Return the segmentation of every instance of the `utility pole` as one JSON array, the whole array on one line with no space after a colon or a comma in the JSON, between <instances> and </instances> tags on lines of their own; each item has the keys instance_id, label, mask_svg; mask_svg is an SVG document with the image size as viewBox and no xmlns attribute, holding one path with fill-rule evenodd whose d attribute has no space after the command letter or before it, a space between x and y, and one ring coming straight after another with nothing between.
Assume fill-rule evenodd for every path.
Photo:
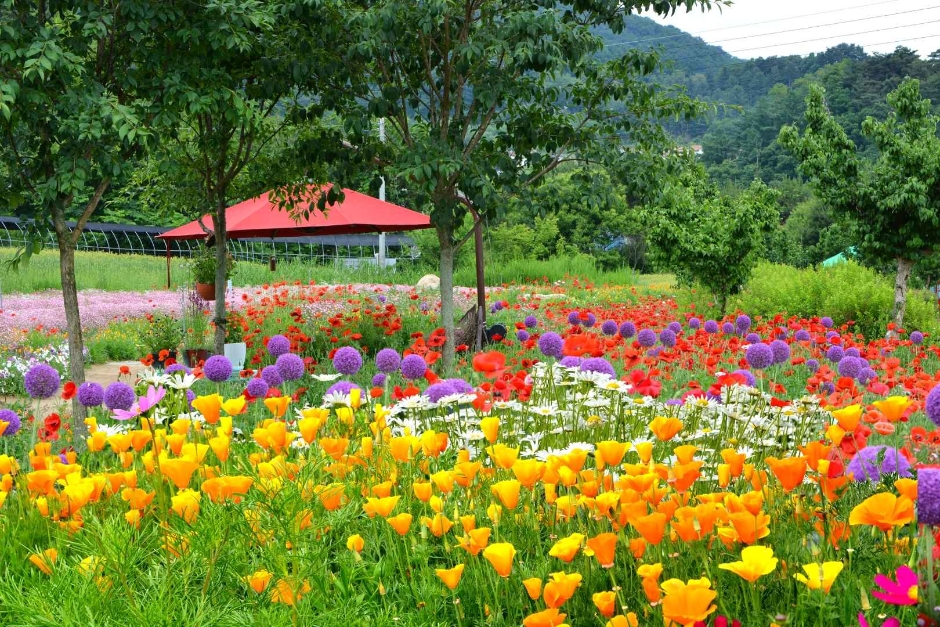
<instances>
[{"instance_id":1,"label":"utility pole","mask_svg":"<svg viewBox=\"0 0 940 627\"><path fill-rule=\"evenodd\" d=\"M380 232L379 237L378 264L380 270L384 271L386 264L386 236L385 232ZM385 143L385 118L379 118L379 141ZM382 175L379 191L379 199L384 202L386 200L385 179Z\"/></svg>"}]
</instances>

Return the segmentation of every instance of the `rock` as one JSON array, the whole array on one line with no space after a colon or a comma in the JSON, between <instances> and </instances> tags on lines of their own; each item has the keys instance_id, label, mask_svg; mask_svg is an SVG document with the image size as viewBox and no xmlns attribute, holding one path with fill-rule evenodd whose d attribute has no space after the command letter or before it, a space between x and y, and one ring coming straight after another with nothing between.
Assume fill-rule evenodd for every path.
<instances>
[{"instance_id":1,"label":"rock","mask_svg":"<svg viewBox=\"0 0 940 627\"><path fill-rule=\"evenodd\" d=\"M437 275L429 274L422 277L416 284L416 288L420 290L438 290L440 287L440 279Z\"/></svg>"}]
</instances>

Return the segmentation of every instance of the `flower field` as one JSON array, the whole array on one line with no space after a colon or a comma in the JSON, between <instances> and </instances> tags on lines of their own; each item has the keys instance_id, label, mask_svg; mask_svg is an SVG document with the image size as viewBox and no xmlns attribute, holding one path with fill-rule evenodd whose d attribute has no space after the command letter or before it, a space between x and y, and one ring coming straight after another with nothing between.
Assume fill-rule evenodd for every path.
<instances>
[{"instance_id":1,"label":"flower field","mask_svg":"<svg viewBox=\"0 0 940 627\"><path fill-rule=\"evenodd\" d=\"M70 426L27 411L0 410L0 560L0 624L140 624L637 626L932 625L938 598L933 568L940 512L940 349L919 332L896 329L890 339L865 338L829 318L701 318L667 298L573 282L564 288L548 284L494 289L488 320L504 324L508 333L476 353L460 346L455 372L442 372L436 301L406 287L276 285L238 292L239 316L249 348L248 370L239 373L220 355L191 370L176 364L106 388L62 382L56 369L33 365L22 384L32 398L75 395L89 411L86 451L69 450ZM462 311L474 297L468 291L458 299Z\"/></svg>"}]
</instances>

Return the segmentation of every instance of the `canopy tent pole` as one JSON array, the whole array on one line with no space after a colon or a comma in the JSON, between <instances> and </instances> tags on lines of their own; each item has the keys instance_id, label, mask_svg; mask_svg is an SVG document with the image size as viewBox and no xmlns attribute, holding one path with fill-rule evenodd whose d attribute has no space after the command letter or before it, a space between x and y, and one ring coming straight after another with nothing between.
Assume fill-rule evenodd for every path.
<instances>
[{"instance_id":1,"label":"canopy tent pole","mask_svg":"<svg viewBox=\"0 0 940 627\"><path fill-rule=\"evenodd\" d=\"M378 262L379 269L384 271L386 263L386 236L384 231L379 233L379 239ZM379 119L379 142L385 143L385 117ZM381 202L386 202L386 189L384 176L382 176L379 191L379 198Z\"/></svg>"},{"instance_id":2,"label":"canopy tent pole","mask_svg":"<svg viewBox=\"0 0 940 627\"><path fill-rule=\"evenodd\" d=\"M166 252L167 274L167 281L166 288L169 290L171 286L171 258L170 239L165 240L166 246Z\"/></svg>"}]
</instances>

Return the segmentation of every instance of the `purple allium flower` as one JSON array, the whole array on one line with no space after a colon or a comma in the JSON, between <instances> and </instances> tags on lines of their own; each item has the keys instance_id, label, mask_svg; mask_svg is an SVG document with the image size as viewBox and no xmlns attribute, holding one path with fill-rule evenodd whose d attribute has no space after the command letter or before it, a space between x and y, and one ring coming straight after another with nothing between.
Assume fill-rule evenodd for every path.
<instances>
[{"instance_id":1,"label":"purple allium flower","mask_svg":"<svg viewBox=\"0 0 940 627\"><path fill-rule=\"evenodd\" d=\"M269 355L276 358L283 354L290 352L290 340L283 335L279 334L271 337L269 339L266 347Z\"/></svg>"},{"instance_id":2,"label":"purple allium flower","mask_svg":"<svg viewBox=\"0 0 940 627\"><path fill-rule=\"evenodd\" d=\"M830 394L835 391L835 384L830 381L826 381L821 384L820 388L824 393Z\"/></svg>"},{"instance_id":3,"label":"purple allium flower","mask_svg":"<svg viewBox=\"0 0 940 627\"><path fill-rule=\"evenodd\" d=\"M333 365L336 371L345 375L355 375L361 368L363 364L363 360L361 355L357 349L351 346L345 346L335 351L333 359Z\"/></svg>"},{"instance_id":4,"label":"purple allium flower","mask_svg":"<svg viewBox=\"0 0 940 627\"><path fill-rule=\"evenodd\" d=\"M854 379L858 377L862 369L859 361L856 357L844 356L839 362L837 370L840 376Z\"/></svg>"},{"instance_id":5,"label":"purple allium flower","mask_svg":"<svg viewBox=\"0 0 940 627\"><path fill-rule=\"evenodd\" d=\"M825 316L820 319L820 323L826 328L830 328L833 327L834 323L832 318L827 316Z\"/></svg>"},{"instance_id":6,"label":"purple allium flower","mask_svg":"<svg viewBox=\"0 0 940 627\"><path fill-rule=\"evenodd\" d=\"M651 329L644 329L639 331L637 335L637 340L640 345L648 348L654 346L657 340L656 332Z\"/></svg>"},{"instance_id":7,"label":"purple allium flower","mask_svg":"<svg viewBox=\"0 0 940 627\"><path fill-rule=\"evenodd\" d=\"M827 332L826 332L825 336L827 341L831 341L833 338L837 338L839 337L839 333L837 331L831 330Z\"/></svg>"},{"instance_id":8,"label":"purple allium flower","mask_svg":"<svg viewBox=\"0 0 940 627\"><path fill-rule=\"evenodd\" d=\"M579 325L581 321L580 320L580 315L578 311L571 311L567 317L568 323L572 325Z\"/></svg>"},{"instance_id":9,"label":"purple allium flower","mask_svg":"<svg viewBox=\"0 0 940 627\"><path fill-rule=\"evenodd\" d=\"M918 470L917 483L917 523L934 526L940 525L940 468L922 468Z\"/></svg>"},{"instance_id":10,"label":"purple allium flower","mask_svg":"<svg viewBox=\"0 0 940 627\"><path fill-rule=\"evenodd\" d=\"M371 383L373 387L383 387L386 383L387 379L387 375L380 372L373 376Z\"/></svg>"},{"instance_id":11,"label":"purple allium flower","mask_svg":"<svg viewBox=\"0 0 940 627\"><path fill-rule=\"evenodd\" d=\"M860 352L856 347L852 347L844 350L844 355L855 358L860 358Z\"/></svg>"},{"instance_id":12,"label":"purple allium flower","mask_svg":"<svg viewBox=\"0 0 940 627\"><path fill-rule=\"evenodd\" d=\"M693 317L688 320L688 325L690 329L696 330L701 327L701 323L700 319L696 317Z\"/></svg>"},{"instance_id":13,"label":"purple allium flower","mask_svg":"<svg viewBox=\"0 0 940 627\"><path fill-rule=\"evenodd\" d=\"M676 336L675 332L668 328L662 330L659 335L659 340L664 346L669 347L675 346L676 342Z\"/></svg>"},{"instance_id":14,"label":"purple allium flower","mask_svg":"<svg viewBox=\"0 0 940 627\"><path fill-rule=\"evenodd\" d=\"M330 395L338 393L346 395L350 394L352 389L361 389L357 384L344 380L339 380L327 389L325 395Z\"/></svg>"},{"instance_id":15,"label":"purple allium flower","mask_svg":"<svg viewBox=\"0 0 940 627\"><path fill-rule=\"evenodd\" d=\"M455 393L462 394L468 394L473 392L473 386L463 379L459 378L449 378L444 381L453 388Z\"/></svg>"},{"instance_id":16,"label":"purple allium flower","mask_svg":"<svg viewBox=\"0 0 940 627\"><path fill-rule=\"evenodd\" d=\"M397 351L391 348L384 348L375 355L375 363L378 370L383 373L388 374L397 371L401 364L401 358Z\"/></svg>"},{"instance_id":17,"label":"purple allium flower","mask_svg":"<svg viewBox=\"0 0 940 627\"><path fill-rule=\"evenodd\" d=\"M21 419L13 410L4 408L6 409L0 409L0 421L8 423L6 428L1 435L5 436L13 436L21 429Z\"/></svg>"},{"instance_id":18,"label":"purple allium flower","mask_svg":"<svg viewBox=\"0 0 940 627\"><path fill-rule=\"evenodd\" d=\"M588 372L595 372L609 375L612 378L616 377L616 372L611 364L604 358L597 357L595 358L588 358L583 360L580 365L580 370Z\"/></svg>"},{"instance_id":19,"label":"purple allium flower","mask_svg":"<svg viewBox=\"0 0 940 627\"><path fill-rule=\"evenodd\" d=\"M421 302L420 305L420 311L425 313L429 311L430 309L430 305L426 302Z\"/></svg>"},{"instance_id":20,"label":"purple allium flower","mask_svg":"<svg viewBox=\"0 0 940 627\"><path fill-rule=\"evenodd\" d=\"M437 403L441 398L455 394L455 392L452 386L445 382L440 382L430 385L425 389L424 393L432 402Z\"/></svg>"},{"instance_id":21,"label":"purple allium flower","mask_svg":"<svg viewBox=\"0 0 940 627\"><path fill-rule=\"evenodd\" d=\"M935 425L940 426L940 384L931 389L927 396L925 404L925 412L928 417Z\"/></svg>"},{"instance_id":22,"label":"purple allium flower","mask_svg":"<svg viewBox=\"0 0 940 627\"><path fill-rule=\"evenodd\" d=\"M530 336L528 332L523 329L519 329L516 334L517 340L521 342L525 342L529 340Z\"/></svg>"},{"instance_id":23,"label":"purple allium flower","mask_svg":"<svg viewBox=\"0 0 940 627\"><path fill-rule=\"evenodd\" d=\"M831 346L827 351L826 356L829 360L836 363L842 360L845 355L844 350L839 346Z\"/></svg>"},{"instance_id":24,"label":"purple allium flower","mask_svg":"<svg viewBox=\"0 0 940 627\"><path fill-rule=\"evenodd\" d=\"M573 356L566 356L559 361L560 366L571 368L576 367L580 367L582 361L583 361L581 357Z\"/></svg>"},{"instance_id":25,"label":"purple allium flower","mask_svg":"<svg viewBox=\"0 0 940 627\"><path fill-rule=\"evenodd\" d=\"M36 364L27 371L24 377L24 386L29 396L35 399L43 399L53 397L61 384L60 374L54 368L46 364Z\"/></svg>"},{"instance_id":26,"label":"purple allium flower","mask_svg":"<svg viewBox=\"0 0 940 627\"><path fill-rule=\"evenodd\" d=\"M215 355L208 358L203 365L203 370L205 377L211 381L218 383L226 381L231 377L233 370L231 361L223 355Z\"/></svg>"},{"instance_id":27,"label":"purple allium flower","mask_svg":"<svg viewBox=\"0 0 940 627\"><path fill-rule=\"evenodd\" d=\"M749 371L744 369L740 369L733 372L732 374L739 375L744 377L746 384L750 387L756 387L756 379L754 375Z\"/></svg>"},{"instance_id":28,"label":"purple allium flower","mask_svg":"<svg viewBox=\"0 0 940 627\"><path fill-rule=\"evenodd\" d=\"M783 327L778 327L775 331L775 339L785 340L789 332Z\"/></svg>"},{"instance_id":29,"label":"purple allium flower","mask_svg":"<svg viewBox=\"0 0 940 627\"><path fill-rule=\"evenodd\" d=\"M305 365L303 359L297 355L292 353L287 353L278 357L275 365L279 373L284 381L293 381L302 378L305 372Z\"/></svg>"},{"instance_id":30,"label":"purple allium flower","mask_svg":"<svg viewBox=\"0 0 940 627\"><path fill-rule=\"evenodd\" d=\"M717 322L713 320L707 320L704 324L704 329L706 333L712 334L716 334L719 330L719 326Z\"/></svg>"},{"instance_id":31,"label":"purple allium flower","mask_svg":"<svg viewBox=\"0 0 940 627\"><path fill-rule=\"evenodd\" d=\"M187 389L186 392L186 396L189 408L192 409L192 403L196 398L196 394L191 389Z\"/></svg>"},{"instance_id":32,"label":"purple allium flower","mask_svg":"<svg viewBox=\"0 0 940 627\"><path fill-rule=\"evenodd\" d=\"M422 356L416 354L412 354L407 356L402 360L400 368L403 377L410 380L418 379L424 376L427 370L427 364L425 360Z\"/></svg>"},{"instance_id":33,"label":"purple allium flower","mask_svg":"<svg viewBox=\"0 0 940 627\"><path fill-rule=\"evenodd\" d=\"M735 326L730 322L726 322L722 324L722 332L727 335L732 335L735 331Z\"/></svg>"},{"instance_id":34,"label":"purple allium flower","mask_svg":"<svg viewBox=\"0 0 940 627\"><path fill-rule=\"evenodd\" d=\"M77 397L80 404L85 407L96 407L102 405L104 398L104 390L100 384L93 382L85 382L78 387L77 392Z\"/></svg>"},{"instance_id":35,"label":"purple allium flower","mask_svg":"<svg viewBox=\"0 0 940 627\"><path fill-rule=\"evenodd\" d=\"M924 335L919 331L914 331L910 333L909 338L913 345L921 345L924 340Z\"/></svg>"},{"instance_id":36,"label":"purple allium flower","mask_svg":"<svg viewBox=\"0 0 940 627\"><path fill-rule=\"evenodd\" d=\"M667 329L671 330L674 334L679 335L682 331L682 326L679 322L673 321L667 325Z\"/></svg>"},{"instance_id":37,"label":"purple allium flower","mask_svg":"<svg viewBox=\"0 0 940 627\"><path fill-rule=\"evenodd\" d=\"M110 410L122 410L127 411L133 406L136 400L136 395L133 389L125 383L118 381L110 384L105 391L104 396L104 405Z\"/></svg>"},{"instance_id":38,"label":"purple allium flower","mask_svg":"<svg viewBox=\"0 0 940 627\"><path fill-rule=\"evenodd\" d=\"M904 455L896 449L882 445L868 446L860 450L846 467L846 474L851 476L856 481L868 481L879 482L883 474L896 474L902 477L911 477L910 464Z\"/></svg>"},{"instance_id":39,"label":"purple allium flower","mask_svg":"<svg viewBox=\"0 0 940 627\"><path fill-rule=\"evenodd\" d=\"M784 340L775 340L769 345L773 354L774 363L777 364L786 362L790 359L791 351L789 346Z\"/></svg>"},{"instance_id":40,"label":"purple allium flower","mask_svg":"<svg viewBox=\"0 0 940 627\"><path fill-rule=\"evenodd\" d=\"M385 295L381 295L381 293L378 297L379 302L384 303L388 302L387 301L387 297Z\"/></svg>"},{"instance_id":41,"label":"purple allium flower","mask_svg":"<svg viewBox=\"0 0 940 627\"><path fill-rule=\"evenodd\" d=\"M274 365L270 365L263 368L261 372L261 378L271 387L278 387L283 383L283 379L278 368Z\"/></svg>"},{"instance_id":42,"label":"purple allium flower","mask_svg":"<svg viewBox=\"0 0 940 627\"><path fill-rule=\"evenodd\" d=\"M684 401L681 399L676 398L672 398L665 401L665 405L670 406L680 406L684 405Z\"/></svg>"},{"instance_id":43,"label":"purple allium flower","mask_svg":"<svg viewBox=\"0 0 940 627\"><path fill-rule=\"evenodd\" d=\"M813 373L817 372L820 366L818 360L814 359L808 359L805 363L806 368L809 372Z\"/></svg>"},{"instance_id":44,"label":"purple allium flower","mask_svg":"<svg viewBox=\"0 0 940 627\"><path fill-rule=\"evenodd\" d=\"M800 329L795 332L794 337L795 340L800 342L809 341L811 338L810 334L806 329Z\"/></svg>"},{"instance_id":45,"label":"purple allium flower","mask_svg":"<svg viewBox=\"0 0 940 627\"><path fill-rule=\"evenodd\" d=\"M652 348L646 352L646 356L654 358L659 357L662 351L662 347L657 346L653 348Z\"/></svg>"},{"instance_id":46,"label":"purple allium flower","mask_svg":"<svg viewBox=\"0 0 940 627\"><path fill-rule=\"evenodd\" d=\"M629 339L636 335L637 330L635 324L629 321L621 323L619 330L620 336L625 339Z\"/></svg>"},{"instance_id":47,"label":"purple allium flower","mask_svg":"<svg viewBox=\"0 0 940 627\"><path fill-rule=\"evenodd\" d=\"M737 329L738 333L742 334L749 329L751 325L751 321L750 317L745 314L740 314L737 318L735 322L735 328Z\"/></svg>"},{"instance_id":48,"label":"purple allium flower","mask_svg":"<svg viewBox=\"0 0 940 627\"><path fill-rule=\"evenodd\" d=\"M597 320L595 315L594 314L589 312L587 315L587 318L585 322L585 326L590 327L592 327L596 324Z\"/></svg>"},{"instance_id":49,"label":"purple allium flower","mask_svg":"<svg viewBox=\"0 0 940 627\"><path fill-rule=\"evenodd\" d=\"M610 336L616 335L618 331L618 326L616 322L612 320L606 320L601 326L602 333L605 335Z\"/></svg>"},{"instance_id":50,"label":"purple allium flower","mask_svg":"<svg viewBox=\"0 0 940 627\"><path fill-rule=\"evenodd\" d=\"M553 332L546 332L539 337L538 344L540 350L545 356L560 358L562 354L564 342L561 337L561 336Z\"/></svg>"},{"instance_id":51,"label":"purple allium flower","mask_svg":"<svg viewBox=\"0 0 940 627\"><path fill-rule=\"evenodd\" d=\"M496 301L491 307L491 312L495 313L500 311L504 308L501 301Z\"/></svg>"},{"instance_id":52,"label":"purple allium flower","mask_svg":"<svg viewBox=\"0 0 940 627\"><path fill-rule=\"evenodd\" d=\"M859 364L862 369L868 368L870 367L870 363L867 359L860 357L858 357Z\"/></svg>"},{"instance_id":53,"label":"purple allium flower","mask_svg":"<svg viewBox=\"0 0 940 627\"><path fill-rule=\"evenodd\" d=\"M190 374L191 370L183 364L177 362L165 368L164 373L167 374L171 374L175 372L180 372L180 371Z\"/></svg>"},{"instance_id":54,"label":"purple allium flower","mask_svg":"<svg viewBox=\"0 0 940 627\"><path fill-rule=\"evenodd\" d=\"M875 378L878 374L873 369L869 367L864 367L861 371L858 377L858 381L863 385L867 385L869 381Z\"/></svg>"},{"instance_id":55,"label":"purple allium flower","mask_svg":"<svg viewBox=\"0 0 940 627\"><path fill-rule=\"evenodd\" d=\"M752 368L760 370L768 367L773 364L774 356L772 349L766 344L761 343L748 346L745 352L746 359Z\"/></svg>"},{"instance_id":56,"label":"purple allium flower","mask_svg":"<svg viewBox=\"0 0 940 627\"><path fill-rule=\"evenodd\" d=\"M760 336L756 333L750 332L745 337L745 341L749 344L755 344L761 342Z\"/></svg>"},{"instance_id":57,"label":"purple allium flower","mask_svg":"<svg viewBox=\"0 0 940 627\"><path fill-rule=\"evenodd\" d=\"M533 315L529 315L524 318L524 323L525 327L530 329L535 328L538 324L537 318Z\"/></svg>"},{"instance_id":58,"label":"purple allium flower","mask_svg":"<svg viewBox=\"0 0 940 627\"><path fill-rule=\"evenodd\" d=\"M261 398L265 397L269 389L269 383L264 379L259 377L257 378L252 378L248 383L246 387L248 394L255 398Z\"/></svg>"}]
</instances>

